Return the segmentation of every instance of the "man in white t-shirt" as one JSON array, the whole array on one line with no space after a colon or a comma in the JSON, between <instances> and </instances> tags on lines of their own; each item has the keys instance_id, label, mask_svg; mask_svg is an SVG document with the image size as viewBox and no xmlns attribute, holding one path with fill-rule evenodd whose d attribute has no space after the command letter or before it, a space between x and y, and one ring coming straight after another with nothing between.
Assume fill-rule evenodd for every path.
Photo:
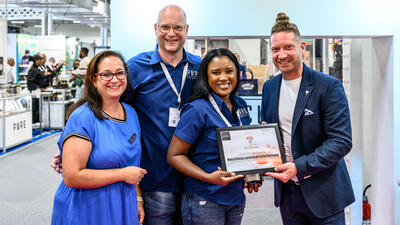
<instances>
[{"instance_id":1,"label":"man in white t-shirt","mask_svg":"<svg viewBox=\"0 0 400 225\"><path fill-rule=\"evenodd\" d=\"M89 49L85 47L82 47L79 54L79 58L81 58L81 60L79 66L79 73L81 77L81 79L85 79L84 78L86 74L87 68L89 64L91 59L88 57Z\"/></svg>"},{"instance_id":2,"label":"man in white t-shirt","mask_svg":"<svg viewBox=\"0 0 400 225\"><path fill-rule=\"evenodd\" d=\"M263 86L261 119L267 123L278 123L283 139L286 158L286 163L275 167L275 172L264 174L275 178L275 206L280 208L283 225L333 224L338 225L345 225L344 208L356 200L354 195L349 175L343 158L352 148L350 113L348 104L344 89L340 81L333 77L308 68L303 62L302 55L305 49L305 45L295 24L289 22L289 18L283 13L279 13L271 32L270 40L273 60L276 66L282 73L267 81Z\"/></svg>"},{"instance_id":3,"label":"man in white t-shirt","mask_svg":"<svg viewBox=\"0 0 400 225\"><path fill-rule=\"evenodd\" d=\"M15 81L15 77L13 72L13 68L15 64L15 60L12 58L8 58L7 60L7 64L5 69L5 73L6 83L12 84L16 83Z\"/></svg>"}]
</instances>

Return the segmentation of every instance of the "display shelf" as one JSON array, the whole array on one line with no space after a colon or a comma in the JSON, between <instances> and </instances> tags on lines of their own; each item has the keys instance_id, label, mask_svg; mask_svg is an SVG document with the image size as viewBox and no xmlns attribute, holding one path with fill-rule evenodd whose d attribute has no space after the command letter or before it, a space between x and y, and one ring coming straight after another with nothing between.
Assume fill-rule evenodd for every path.
<instances>
[{"instance_id":1,"label":"display shelf","mask_svg":"<svg viewBox=\"0 0 400 225\"><path fill-rule=\"evenodd\" d=\"M18 67L18 71L20 71L17 75L17 81L26 80L26 78L28 74L28 72L31 66L31 64L19 64ZM21 76L22 78L22 79L20 78Z\"/></svg>"},{"instance_id":2,"label":"display shelf","mask_svg":"<svg viewBox=\"0 0 400 225\"><path fill-rule=\"evenodd\" d=\"M29 94L7 94L0 97L0 146L3 152L6 152L7 149L30 140L32 139L32 96Z\"/></svg>"}]
</instances>

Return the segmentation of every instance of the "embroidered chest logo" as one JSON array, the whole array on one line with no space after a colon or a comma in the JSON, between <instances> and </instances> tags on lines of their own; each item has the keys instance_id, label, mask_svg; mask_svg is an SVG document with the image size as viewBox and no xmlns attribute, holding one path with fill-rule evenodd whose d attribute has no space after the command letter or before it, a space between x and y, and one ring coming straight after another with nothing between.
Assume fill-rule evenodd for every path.
<instances>
[{"instance_id":1,"label":"embroidered chest logo","mask_svg":"<svg viewBox=\"0 0 400 225\"><path fill-rule=\"evenodd\" d=\"M188 70L186 79L190 79L194 80L197 79L198 72L194 70Z\"/></svg>"},{"instance_id":2,"label":"embroidered chest logo","mask_svg":"<svg viewBox=\"0 0 400 225\"><path fill-rule=\"evenodd\" d=\"M249 113L246 108L239 108L239 116L242 117L249 117Z\"/></svg>"}]
</instances>

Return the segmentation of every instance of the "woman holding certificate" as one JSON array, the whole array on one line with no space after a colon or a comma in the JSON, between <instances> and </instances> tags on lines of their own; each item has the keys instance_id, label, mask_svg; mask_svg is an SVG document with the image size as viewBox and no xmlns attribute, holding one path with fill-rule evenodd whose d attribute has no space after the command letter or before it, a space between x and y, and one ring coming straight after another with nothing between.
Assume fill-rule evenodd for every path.
<instances>
[{"instance_id":1,"label":"woman holding certificate","mask_svg":"<svg viewBox=\"0 0 400 225\"><path fill-rule=\"evenodd\" d=\"M243 190L243 175L236 175L230 172L222 171L216 132L216 128L246 125L250 125L250 118L247 109L247 105L243 99L235 95L237 89L240 72L238 62L233 53L226 49L214 49L207 53L200 65L198 79L193 91L193 95L190 101L182 107L180 120L170 144L167 157L168 163L178 171L185 175L184 184L184 194L182 198L182 211L183 223L194 225L199 224L232 225L241 224L243 214L245 206L245 196Z\"/></svg>"}]
</instances>

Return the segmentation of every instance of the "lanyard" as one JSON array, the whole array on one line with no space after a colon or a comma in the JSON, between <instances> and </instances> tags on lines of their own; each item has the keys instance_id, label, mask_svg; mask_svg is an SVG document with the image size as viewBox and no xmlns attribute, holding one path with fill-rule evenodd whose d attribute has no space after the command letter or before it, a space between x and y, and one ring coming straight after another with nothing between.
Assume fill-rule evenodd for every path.
<instances>
[{"instance_id":1,"label":"lanyard","mask_svg":"<svg viewBox=\"0 0 400 225\"><path fill-rule=\"evenodd\" d=\"M172 78L164 63L162 62L160 62L162 69L170 85L170 86L177 96L178 98L178 105L180 105L181 101L181 95L182 89L183 89L187 74L188 68L188 63L186 63L185 67L184 67L182 76L181 87L180 93L179 94L172 80Z\"/></svg>"},{"instance_id":2,"label":"lanyard","mask_svg":"<svg viewBox=\"0 0 400 225\"><path fill-rule=\"evenodd\" d=\"M219 115L224 121L228 127L232 127L231 123L230 123L222 113L218 107L217 104L211 94L209 94L209 100L213 106L216 111ZM240 125L241 127L242 125L242 121L241 123L239 112L239 108L236 112L236 114L238 118Z\"/></svg>"}]
</instances>

